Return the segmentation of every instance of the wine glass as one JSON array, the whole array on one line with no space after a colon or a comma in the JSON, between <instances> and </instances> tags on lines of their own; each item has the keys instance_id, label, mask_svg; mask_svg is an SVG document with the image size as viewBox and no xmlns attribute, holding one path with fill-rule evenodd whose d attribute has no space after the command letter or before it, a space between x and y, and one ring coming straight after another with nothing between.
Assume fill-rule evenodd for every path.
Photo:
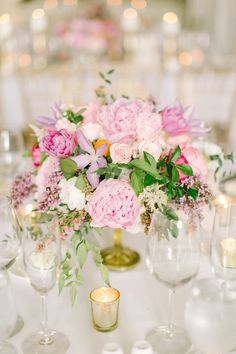
<instances>
[{"instance_id":1,"label":"wine glass","mask_svg":"<svg viewBox=\"0 0 236 354\"><path fill-rule=\"evenodd\" d=\"M46 299L47 293L54 288L58 275L61 257L60 252L59 221L55 212L33 211L26 216L24 222L24 230L22 242L23 250L23 256L26 273L33 288L40 294L42 306L41 305L42 312L41 310L42 331L37 333L30 334L24 341L22 347L24 354L30 354L35 353L39 354L47 352L48 349L51 354L61 354L65 353L69 347L69 342L66 336L61 333L48 328Z\"/></svg>"},{"instance_id":2,"label":"wine glass","mask_svg":"<svg viewBox=\"0 0 236 354\"><path fill-rule=\"evenodd\" d=\"M236 348L236 323L235 319L236 313L236 292L225 287L223 282L219 279L215 278L216 279L201 279L195 282L192 288L186 303L185 314L185 323L187 331L195 347L203 353L220 354L229 353Z\"/></svg>"},{"instance_id":3,"label":"wine glass","mask_svg":"<svg viewBox=\"0 0 236 354\"><path fill-rule=\"evenodd\" d=\"M199 227L183 220L171 221L162 214L157 212L153 216L150 228L150 233L147 240L146 263L149 270L155 277L159 281L167 287L169 291L168 321L167 324L160 325L151 330L145 338L152 344L153 350L161 354L167 354L172 353L179 354L183 354L190 348L191 344L183 328L173 325L173 296L177 288L187 283L197 275L200 263L200 242Z\"/></svg>"},{"instance_id":4,"label":"wine glass","mask_svg":"<svg viewBox=\"0 0 236 354\"><path fill-rule=\"evenodd\" d=\"M219 278L225 281L225 286L233 287L234 285L236 289L236 284L232 284L236 279L236 204L229 204L231 203L216 207L215 216L213 226L211 245L211 262L215 275Z\"/></svg>"},{"instance_id":5,"label":"wine glass","mask_svg":"<svg viewBox=\"0 0 236 354\"><path fill-rule=\"evenodd\" d=\"M13 130L2 129L0 132L0 177L6 184L10 182L10 178L14 176L17 171L22 159L24 148L23 136L21 131ZM0 186L1 188L5 188L8 186Z\"/></svg>"},{"instance_id":6,"label":"wine glass","mask_svg":"<svg viewBox=\"0 0 236 354\"><path fill-rule=\"evenodd\" d=\"M18 226L16 217L9 198L0 194L0 226L1 224L0 233L0 298L1 314L0 337L0 353L9 354L14 354L16 352L13 346L4 340L14 333L18 332L22 328L23 322L19 323L14 299L11 288L10 280L7 271L14 262L18 254L19 242L17 231Z\"/></svg>"}]
</instances>

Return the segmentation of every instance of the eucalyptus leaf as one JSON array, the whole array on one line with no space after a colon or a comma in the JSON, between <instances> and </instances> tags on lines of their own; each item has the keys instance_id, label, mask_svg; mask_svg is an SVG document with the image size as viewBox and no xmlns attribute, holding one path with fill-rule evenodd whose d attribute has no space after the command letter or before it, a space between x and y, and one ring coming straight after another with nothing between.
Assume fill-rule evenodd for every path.
<instances>
[{"instance_id":1,"label":"eucalyptus leaf","mask_svg":"<svg viewBox=\"0 0 236 354\"><path fill-rule=\"evenodd\" d=\"M70 298L72 305L72 307L75 303L77 296L77 288L73 285L72 285L69 290Z\"/></svg>"},{"instance_id":2,"label":"eucalyptus leaf","mask_svg":"<svg viewBox=\"0 0 236 354\"><path fill-rule=\"evenodd\" d=\"M59 293L60 295L64 287L65 281L63 273L61 273L58 280L58 287Z\"/></svg>"},{"instance_id":3,"label":"eucalyptus leaf","mask_svg":"<svg viewBox=\"0 0 236 354\"><path fill-rule=\"evenodd\" d=\"M80 268L82 268L86 260L88 252L87 248L84 242L81 242L78 248L77 249L77 256L80 266Z\"/></svg>"}]
</instances>

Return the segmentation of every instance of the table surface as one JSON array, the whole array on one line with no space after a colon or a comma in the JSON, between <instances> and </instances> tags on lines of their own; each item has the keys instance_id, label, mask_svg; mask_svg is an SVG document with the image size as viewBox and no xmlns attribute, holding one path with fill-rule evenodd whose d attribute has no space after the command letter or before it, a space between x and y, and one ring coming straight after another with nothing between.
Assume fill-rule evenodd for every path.
<instances>
[{"instance_id":1,"label":"table surface","mask_svg":"<svg viewBox=\"0 0 236 354\"><path fill-rule=\"evenodd\" d=\"M88 259L84 272L84 286L79 289L78 298L77 302L72 309L67 290L65 290L59 297L56 288L51 291L48 296L49 324L52 329L58 330L66 334L70 342L70 347L66 354L100 354L104 345L108 342L115 341L121 344L124 350L124 354L130 353L134 342L145 338L145 334L153 327L158 324L166 321L167 313L167 289L161 284L150 274L146 268L144 260L145 256L145 236L140 234L136 235L127 234L122 238L125 244L136 248L140 253L142 258L140 264L134 269L124 272L110 272L110 278L112 286L118 288L121 293L119 324L118 328L112 332L108 333L101 333L96 331L92 325L89 298L89 293L93 288L103 285L100 275L91 259ZM21 344L25 337L29 334L40 329L40 298L37 292L33 289L25 278L11 275L12 283L17 305L18 311L24 320L24 327L17 335L10 339L10 342L16 346L18 353L22 353L21 348ZM191 283L177 290L175 302L175 323L183 325L184 306L190 289ZM208 277L212 275L206 250L207 241L206 243L198 278ZM102 240L102 246L111 243L111 236L105 235ZM207 239L205 233L203 236Z\"/></svg>"}]
</instances>

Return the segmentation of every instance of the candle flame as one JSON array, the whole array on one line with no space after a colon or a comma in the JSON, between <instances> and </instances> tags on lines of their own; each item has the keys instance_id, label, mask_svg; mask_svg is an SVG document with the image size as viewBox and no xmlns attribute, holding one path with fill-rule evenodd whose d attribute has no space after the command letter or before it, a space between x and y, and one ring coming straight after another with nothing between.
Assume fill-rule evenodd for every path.
<instances>
[{"instance_id":1,"label":"candle flame","mask_svg":"<svg viewBox=\"0 0 236 354\"><path fill-rule=\"evenodd\" d=\"M34 10L32 14L32 18L34 19L38 19L43 17L45 16L45 12L42 8L38 8Z\"/></svg>"},{"instance_id":2,"label":"candle flame","mask_svg":"<svg viewBox=\"0 0 236 354\"><path fill-rule=\"evenodd\" d=\"M176 13L172 12L168 12L164 14L163 17L163 21L170 24L173 24L178 22L178 17Z\"/></svg>"}]
</instances>

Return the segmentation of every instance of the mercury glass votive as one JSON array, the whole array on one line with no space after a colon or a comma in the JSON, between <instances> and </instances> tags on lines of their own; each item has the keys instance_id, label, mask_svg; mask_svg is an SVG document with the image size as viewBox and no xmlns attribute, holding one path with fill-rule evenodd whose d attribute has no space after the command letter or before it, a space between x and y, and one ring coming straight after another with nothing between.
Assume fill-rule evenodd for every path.
<instances>
[{"instance_id":1,"label":"mercury glass votive","mask_svg":"<svg viewBox=\"0 0 236 354\"><path fill-rule=\"evenodd\" d=\"M117 289L108 287L100 287L102 288L97 288L91 291L90 296L92 316L93 324L95 329L102 332L108 332L113 330L117 328L118 322L119 305L120 293Z\"/></svg>"}]
</instances>

